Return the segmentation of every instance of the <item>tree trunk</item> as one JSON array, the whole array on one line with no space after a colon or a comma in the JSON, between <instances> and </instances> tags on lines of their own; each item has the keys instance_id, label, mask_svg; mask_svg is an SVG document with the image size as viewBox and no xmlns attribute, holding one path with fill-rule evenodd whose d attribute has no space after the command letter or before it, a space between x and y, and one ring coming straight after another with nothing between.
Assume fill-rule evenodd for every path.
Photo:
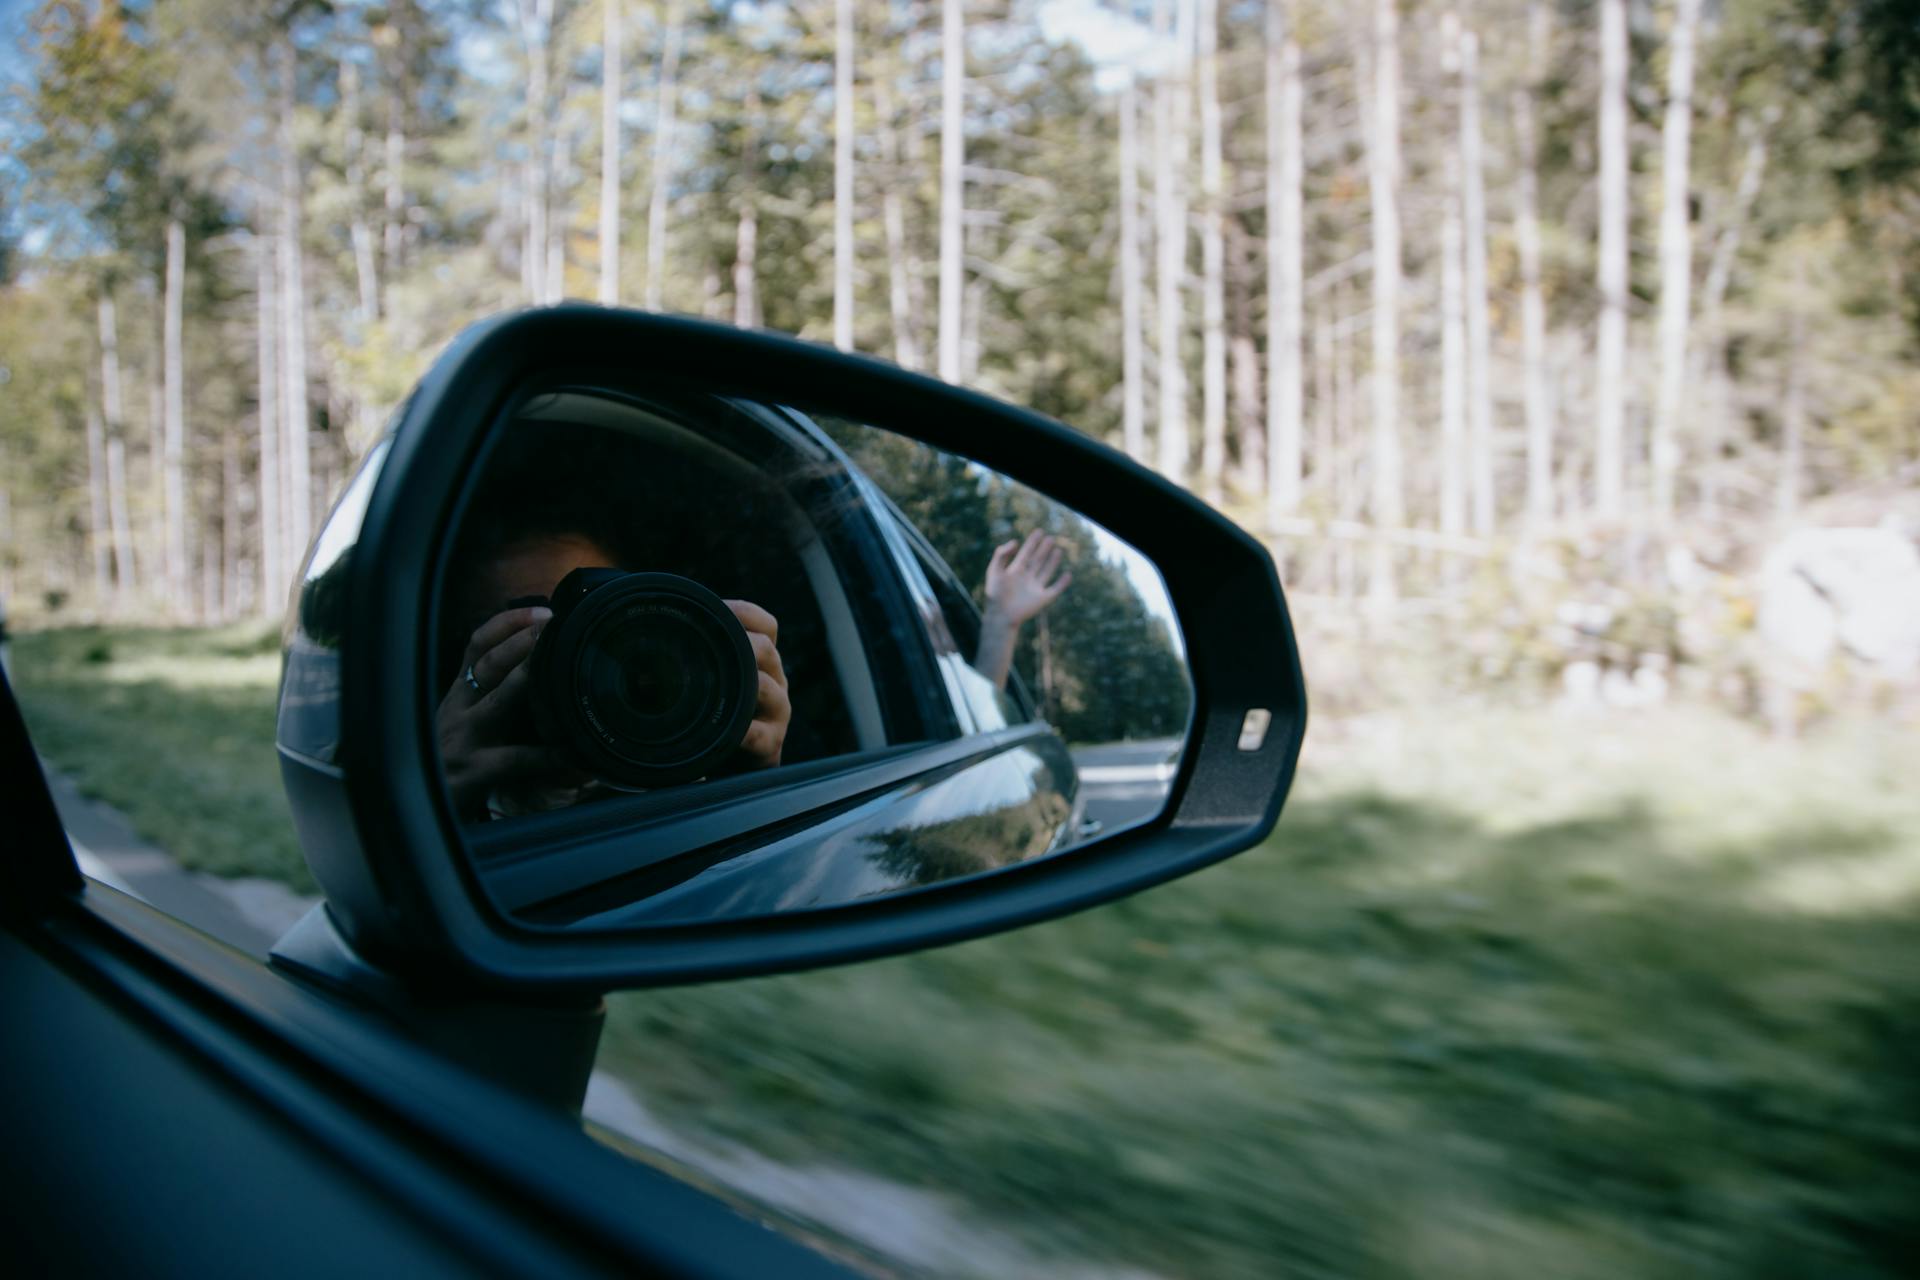
<instances>
[{"instance_id":1,"label":"tree trunk","mask_svg":"<svg viewBox=\"0 0 1920 1280\"><path fill-rule=\"evenodd\" d=\"M346 120L346 174L347 196L351 206L349 232L354 258L358 300L357 317L362 324L371 323L379 317L379 292L372 231L366 216L367 184L364 161L365 144L360 115L360 80L358 66L343 54L338 65L343 114Z\"/></svg>"},{"instance_id":2,"label":"tree trunk","mask_svg":"<svg viewBox=\"0 0 1920 1280\"><path fill-rule=\"evenodd\" d=\"M1268 359L1267 439L1268 443L1267 512L1269 525L1298 508L1301 493L1303 389L1302 356L1303 300L1303 117L1299 43L1294 32L1292 0L1268 0L1266 16L1265 83L1267 114L1267 337Z\"/></svg>"},{"instance_id":3,"label":"tree trunk","mask_svg":"<svg viewBox=\"0 0 1920 1280\"><path fill-rule=\"evenodd\" d=\"M1156 132L1157 290L1159 414L1156 468L1176 484L1185 484L1190 452L1186 404L1186 375L1182 347L1185 325L1183 286L1185 282L1189 228L1186 186L1190 89L1186 74L1192 46L1193 0L1171 0L1178 11L1172 22L1173 62L1156 85ZM1156 0L1156 27L1163 37L1168 33L1168 0Z\"/></svg>"},{"instance_id":4,"label":"tree trunk","mask_svg":"<svg viewBox=\"0 0 1920 1280\"><path fill-rule=\"evenodd\" d=\"M1761 187L1767 160L1767 136L1764 124L1745 129L1747 145L1731 208L1716 236L1702 289L1700 353L1694 361L1696 380L1714 389L1710 411L1702 415L1702 453L1711 461L1701 472L1701 504L1709 513L1718 502L1718 463L1722 444L1733 432L1732 390L1725 365L1726 343L1720 314L1747 219Z\"/></svg>"},{"instance_id":5,"label":"tree trunk","mask_svg":"<svg viewBox=\"0 0 1920 1280\"><path fill-rule=\"evenodd\" d=\"M1804 443L1806 428L1805 382L1805 269L1803 264L1796 272L1795 300L1788 341L1786 380L1781 413L1782 444L1776 491L1776 518L1783 525L1791 524L1797 515L1803 487Z\"/></svg>"},{"instance_id":6,"label":"tree trunk","mask_svg":"<svg viewBox=\"0 0 1920 1280\"><path fill-rule=\"evenodd\" d=\"M763 322L757 287L757 253L758 233L756 181L761 103L757 89L750 89L745 107L745 134L742 157L742 190L738 208L733 276L734 309L733 322L739 327L758 328Z\"/></svg>"},{"instance_id":7,"label":"tree trunk","mask_svg":"<svg viewBox=\"0 0 1920 1280\"><path fill-rule=\"evenodd\" d=\"M853 240L854 164L854 25L853 0L835 0L834 186L833 317L834 346L842 350L854 349L854 244Z\"/></svg>"},{"instance_id":8,"label":"tree trunk","mask_svg":"<svg viewBox=\"0 0 1920 1280\"><path fill-rule=\"evenodd\" d=\"M1599 106L1599 220L1597 281L1600 303L1595 369L1595 435L1596 513L1605 519L1618 519L1623 512L1625 483L1624 440L1629 235L1627 106L1628 40L1625 0L1600 0L1600 44L1602 79Z\"/></svg>"},{"instance_id":9,"label":"tree trunk","mask_svg":"<svg viewBox=\"0 0 1920 1280\"><path fill-rule=\"evenodd\" d=\"M1122 306L1122 403L1123 447L1136 462L1147 463L1145 427L1143 313L1143 264L1141 255L1138 118L1138 93L1130 76L1119 98L1120 238L1120 263Z\"/></svg>"},{"instance_id":10,"label":"tree trunk","mask_svg":"<svg viewBox=\"0 0 1920 1280\"><path fill-rule=\"evenodd\" d=\"M940 206L938 376L953 383L960 379L962 354L964 154L964 0L943 0Z\"/></svg>"},{"instance_id":11,"label":"tree trunk","mask_svg":"<svg viewBox=\"0 0 1920 1280\"><path fill-rule=\"evenodd\" d=\"M1673 514L1675 482L1680 458L1680 424L1685 398L1692 261L1690 210L1690 147L1695 37L1700 11L1699 0L1675 0L1668 78L1668 98L1663 129L1662 216L1660 238L1661 277L1659 386L1651 449L1653 503L1656 520L1664 522Z\"/></svg>"},{"instance_id":12,"label":"tree trunk","mask_svg":"<svg viewBox=\"0 0 1920 1280\"><path fill-rule=\"evenodd\" d=\"M647 235L647 271L645 287L645 304L648 310L659 310L663 305L670 191L672 178L671 165L678 99L677 77L683 31L680 0L667 0L665 45L656 86L655 132L652 140Z\"/></svg>"},{"instance_id":13,"label":"tree trunk","mask_svg":"<svg viewBox=\"0 0 1920 1280\"><path fill-rule=\"evenodd\" d=\"M108 519L112 535L114 592L120 606L124 607L134 588L134 561L128 508L124 459L125 419L120 366L116 306L110 293L103 292L97 307L101 356L102 410L106 463Z\"/></svg>"},{"instance_id":14,"label":"tree trunk","mask_svg":"<svg viewBox=\"0 0 1920 1280\"><path fill-rule=\"evenodd\" d=\"M405 194L406 112L412 89L406 82L408 66L407 23L401 16L411 10L411 0L393 5L395 42L389 64L391 71L387 88L387 108L384 165L384 211L383 242L385 294L383 313L390 317L395 314L395 292L399 279L404 250L406 211Z\"/></svg>"},{"instance_id":15,"label":"tree trunk","mask_svg":"<svg viewBox=\"0 0 1920 1280\"><path fill-rule=\"evenodd\" d=\"M621 130L620 117L622 74L621 0L604 0L602 55L602 87L601 182L598 231L599 247L598 300L605 305L617 305L619 298L621 180Z\"/></svg>"},{"instance_id":16,"label":"tree trunk","mask_svg":"<svg viewBox=\"0 0 1920 1280\"><path fill-rule=\"evenodd\" d=\"M166 226L166 274L163 325L164 448L163 471L165 559L169 602L177 611L186 607L191 587L187 538L188 516L185 477L185 429L182 336L184 303L185 235L183 223L173 218Z\"/></svg>"},{"instance_id":17,"label":"tree trunk","mask_svg":"<svg viewBox=\"0 0 1920 1280\"><path fill-rule=\"evenodd\" d=\"M1473 532L1481 538L1491 537L1495 529L1496 513L1487 237L1477 34L1467 29L1460 34L1460 129L1465 278L1466 372Z\"/></svg>"},{"instance_id":18,"label":"tree trunk","mask_svg":"<svg viewBox=\"0 0 1920 1280\"><path fill-rule=\"evenodd\" d=\"M1242 223L1231 221L1227 225L1227 305L1229 405L1230 429L1235 442L1235 483L1243 493L1266 493L1268 470L1260 365L1253 313L1255 286L1254 242Z\"/></svg>"},{"instance_id":19,"label":"tree trunk","mask_svg":"<svg viewBox=\"0 0 1920 1280\"><path fill-rule=\"evenodd\" d=\"M1218 504L1223 498L1227 437L1227 346L1225 312L1225 283L1222 128L1218 65L1218 10L1221 0L1198 0L1199 92L1201 124L1202 362L1202 490L1208 501Z\"/></svg>"},{"instance_id":20,"label":"tree trunk","mask_svg":"<svg viewBox=\"0 0 1920 1280\"><path fill-rule=\"evenodd\" d=\"M86 444L87 448L89 513L88 538L93 572L94 606L96 614L104 614L110 611L113 602L112 553L111 532L108 516L105 437L100 410L90 405L85 414Z\"/></svg>"},{"instance_id":21,"label":"tree trunk","mask_svg":"<svg viewBox=\"0 0 1920 1280\"><path fill-rule=\"evenodd\" d=\"M1373 12L1372 125L1367 138L1372 240L1371 496L1369 513L1377 530L1397 529L1405 524L1399 415L1399 313L1402 261L1397 187L1400 167L1400 67L1396 0L1375 0ZM1370 548L1369 593L1377 607L1390 605L1398 593L1391 547L1384 539L1376 539Z\"/></svg>"},{"instance_id":22,"label":"tree trunk","mask_svg":"<svg viewBox=\"0 0 1920 1280\"><path fill-rule=\"evenodd\" d=\"M231 423L223 433L221 461L221 530L219 616L227 622L241 616L244 607L243 564L245 556L242 523L242 494L244 483L241 453L241 428Z\"/></svg>"},{"instance_id":23,"label":"tree trunk","mask_svg":"<svg viewBox=\"0 0 1920 1280\"><path fill-rule=\"evenodd\" d=\"M549 84L554 0L518 0L518 13L526 62L526 105L529 157L526 167L527 176L523 249L523 282L530 303L537 305L551 301L552 289L547 277L551 160Z\"/></svg>"},{"instance_id":24,"label":"tree trunk","mask_svg":"<svg viewBox=\"0 0 1920 1280\"><path fill-rule=\"evenodd\" d=\"M1517 152L1516 235L1521 281L1523 379L1527 454L1526 504L1528 527L1536 533L1551 521L1553 513L1553 429L1549 406L1545 302L1542 284L1541 243L1538 210L1538 176L1539 154L1535 120L1535 96L1545 75L1548 11L1546 0L1530 0L1528 11L1528 56L1522 84L1512 97Z\"/></svg>"},{"instance_id":25,"label":"tree trunk","mask_svg":"<svg viewBox=\"0 0 1920 1280\"><path fill-rule=\"evenodd\" d=\"M128 496L128 481L124 437L110 433L106 441L106 471L108 498L108 512L114 546L116 596L123 606L130 598L134 585L133 567L134 563L133 538Z\"/></svg>"},{"instance_id":26,"label":"tree trunk","mask_svg":"<svg viewBox=\"0 0 1920 1280\"><path fill-rule=\"evenodd\" d=\"M276 334L279 308L275 269L275 247L270 237L256 237L257 262L256 321L257 375L257 442L258 472L256 509L259 533L260 606L272 610L279 602L285 574L284 519L278 407L281 399Z\"/></svg>"},{"instance_id":27,"label":"tree trunk","mask_svg":"<svg viewBox=\"0 0 1920 1280\"><path fill-rule=\"evenodd\" d=\"M278 354L282 388L283 476L284 576L297 571L311 535L311 496L304 270L301 223L303 190L294 136L295 49L289 40L283 44L283 72L280 130L281 224L278 248L281 272L279 291L283 333ZM273 584L276 591L285 591L285 581Z\"/></svg>"},{"instance_id":28,"label":"tree trunk","mask_svg":"<svg viewBox=\"0 0 1920 1280\"><path fill-rule=\"evenodd\" d=\"M1451 157L1442 152L1444 171L1441 229L1441 401L1439 453L1439 527L1444 534L1459 535L1465 531L1469 471L1467 449L1468 389L1467 285L1462 221L1464 145ZM1441 52L1447 91L1459 100L1463 145L1465 85L1460 56L1462 46L1454 10L1443 14Z\"/></svg>"},{"instance_id":29,"label":"tree trunk","mask_svg":"<svg viewBox=\"0 0 1920 1280\"><path fill-rule=\"evenodd\" d=\"M888 74L883 73L874 78L875 107L882 158L887 170L882 195L882 219L887 251L889 291L889 316L896 364L908 369L919 369L921 360L911 298L913 282L903 203L898 190L903 179L901 154Z\"/></svg>"}]
</instances>

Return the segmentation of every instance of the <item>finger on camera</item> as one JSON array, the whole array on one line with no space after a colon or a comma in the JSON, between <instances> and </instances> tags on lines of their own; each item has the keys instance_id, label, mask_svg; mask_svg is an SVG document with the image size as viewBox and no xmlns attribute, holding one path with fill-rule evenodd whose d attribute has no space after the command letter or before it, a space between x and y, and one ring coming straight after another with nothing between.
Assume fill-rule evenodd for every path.
<instances>
[{"instance_id":1,"label":"finger on camera","mask_svg":"<svg viewBox=\"0 0 1920 1280\"><path fill-rule=\"evenodd\" d=\"M552 615L552 610L540 605L502 611L490 618L473 633L462 656L463 667L477 664L486 653L517 633L546 622Z\"/></svg>"},{"instance_id":2,"label":"finger on camera","mask_svg":"<svg viewBox=\"0 0 1920 1280\"><path fill-rule=\"evenodd\" d=\"M764 635L768 640L778 643L778 623L774 615L757 605L745 600L731 599L723 601L750 635Z\"/></svg>"},{"instance_id":3,"label":"finger on camera","mask_svg":"<svg viewBox=\"0 0 1920 1280\"><path fill-rule=\"evenodd\" d=\"M755 658L755 665L763 675L770 675L784 685L786 681L783 662L776 646L772 639L761 633L749 632L749 639Z\"/></svg>"},{"instance_id":4,"label":"finger on camera","mask_svg":"<svg viewBox=\"0 0 1920 1280\"><path fill-rule=\"evenodd\" d=\"M791 702L784 682L764 671L759 674L755 719L777 722L783 725L791 718Z\"/></svg>"},{"instance_id":5,"label":"finger on camera","mask_svg":"<svg viewBox=\"0 0 1920 1280\"><path fill-rule=\"evenodd\" d=\"M540 630L539 626L530 626L512 634L494 646L472 663L471 669L482 690L490 693L530 656L539 638Z\"/></svg>"}]
</instances>

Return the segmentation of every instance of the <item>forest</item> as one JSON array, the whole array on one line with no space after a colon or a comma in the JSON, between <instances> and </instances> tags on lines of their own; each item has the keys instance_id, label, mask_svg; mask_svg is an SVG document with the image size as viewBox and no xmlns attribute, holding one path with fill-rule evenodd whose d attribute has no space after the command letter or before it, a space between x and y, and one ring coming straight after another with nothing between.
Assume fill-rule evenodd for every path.
<instances>
[{"instance_id":1,"label":"forest","mask_svg":"<svg viewBox=\"0 0 1920 1280\"><path fill-rule=\"evenodd\" d=\"M1324 604L1458 601L1591 570L1662 593L1673 553L1736 574L1810 504L1920 478L1920 28L1904 0L1371 0L972 0L273 0L43 0L12 37L0 125L1 588L16 616L209 622L275 614L324 508L428 361L465 324L500 309L581 297L768 327L875 355L1035 407L1130 452L1271 539L1295 598Z\"/></svg>"}]
</instances>

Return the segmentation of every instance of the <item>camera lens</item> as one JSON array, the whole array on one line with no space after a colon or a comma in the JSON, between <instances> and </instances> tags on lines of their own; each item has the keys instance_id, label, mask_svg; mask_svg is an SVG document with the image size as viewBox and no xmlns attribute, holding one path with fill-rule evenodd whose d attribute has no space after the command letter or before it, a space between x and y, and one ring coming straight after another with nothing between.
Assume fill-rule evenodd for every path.
<instances>
[{"instance_id":1,"label":"camera lens","mask_svg":"<svg viewBox=\"0 0 1920 1280\"><path fill-rule=\"evenodd\" d=\"M716 595L694 582L673 575L577 571L555 593L555 614L536 649L533 667L535 714L544 735L597 777L622 786L655 787L698 778L718 766L739 746L751 718L759 684L746 631Z\"/></svg>"}]
</instances>

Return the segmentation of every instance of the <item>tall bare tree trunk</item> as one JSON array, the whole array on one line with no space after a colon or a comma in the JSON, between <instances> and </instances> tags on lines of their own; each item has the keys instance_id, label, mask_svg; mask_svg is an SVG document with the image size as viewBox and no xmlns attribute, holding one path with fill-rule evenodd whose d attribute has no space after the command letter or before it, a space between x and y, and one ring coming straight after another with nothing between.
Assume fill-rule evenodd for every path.
<instances>
[{"instance_id":1,"label":"tall bare tree trunk","mask_svg":"<svg viewBox=\"0 0 1920 1280\"><path fill-rule=\"evenodd\" d=\"M1198 0L1199 92L1201 125L1202 363L1202 490L1210 503L1222 500L1227 446L1227 339L1226 335L1222 116L1219 82L1218 8L1222 0Z\"/></svg>"},{"instance_id":2,"label":"tall bare tree trunk","mask_svg":"<svg viewBox=\"0 0 1920 1280\"><path fill-rule=\"evenodd\" d=\"M881 155L887 171L882 193L882 218L888 265L890 326L896 363L907 369L919 369L921 360L912 303L913 269L907 242L905 212L899 189L903 180L902 159L889 75L885 70L873 79Z\"/></svg>"},{"instance_id":3,"label":"tall bare tree trunk","mask_svg":"<svg viewBox=\"0 0 1920 1280\"><path fill-rule=\"evenodd\" d=\"M274 243L270 237L257 236L256 342L257 352L258 455L257 510L260 551L260 605L268 611L278 606L285 577L284 516L279 420L280 389L276 332L279 322Z\"/></svg>"},{"instance_id":4,"label":"tall bare tree trunk","mask_svg":"<svg viewBox=\"0 0 1920 1280\"><path fill-rule=\"evenodd\" d=\"M134 559L132 527L129 509L127 469L124 436L111 434L106 439L106 467L109 519L114 547L116 596L123 608L134 590Z\"/></svg>"},{"instance_id":5,"label":"tall bare tree trunk","mask_svg":"<svg viewBox=\"0 0 1920 1280\"><path fill-rule=\"evenodd\" d=\"M394 18L394 45L388 60L390 82L386 87L386 130L384 147L383 244L385 296L383 313L391 318L396 313L395 296L403 259L406 225L405 176L407 106L413 87L405 82L409 70L408 23L402 16L412 10L411 0L391 7Z\"/></svg>"},{"instance_id":6,"label":"tall bare tree trunk","mask_svg":"<svg viewBox=\"0 0 1920 1280\"><path fill-rule=\"evenodd\" d=\"M518 14L526 63L526 105L529 157L526 164L525 214L522 258L523 282L530 303L537 305L551 301L552 291L548 276L550 191L552 172L549 89L554 0L518 0Z\"/></svg>"},{"instance_id":7,"label":"tall bare tree trunk","mask_svg":"<svg viewBox=\"0 0 1920 1280\"><path fill-rule=\"evenodd\" d=\"M1235 482L1243 493L1266 493L1268 476L1267 435L1265 427L1260 362L1253 312L1256 287L1253 240L1242 223L1231 219L1227 224L1227 301L1229 414L1235 446Z\"/></svg>"},{"instance_id":8,"label":"tall bare tree trunk","mask_svg":"<svg viewBox=\"0 0 1920 1280\"><path fill-rule=\"evenodd\" d=\"M221 458L221 522L219 616L228 622L242 615L244 590L241 569L244 557L241 497L244 485L241 451L241 427L231 422L223 432Z\"/></svg>"},{"instance_id":9,"label":"tall bare tree trunk","mask_svg":"<svg viewBox=\"0 0 1920 1280\"><path fill-rule=\"evenodd\" d=\"M834 195L833 322L835 346L842 350L854 349L854 253L853 231L854 173L854 23L853 0L835 0Z\"/></svg>"},{"instance_id":10,"label":"tall bare tree trunk","mask_svg":"<svg viewBox=\"0 0 1920 1280\"><path fill-rule=\"evenodd\" d=\"M940 195L938 376L953 383L960 379L962 354L964 154L964 0L942 0L942 98Z\"/></svg>"},{"instance_id":11,"label":"tall bare tree trunk","mask_svg":"<svg viewBox=\"0 0 1920 1280\"><path fill-rule=\"evenodd\" d=\"M1292 0L1268 0L1266 15L1265 68L1267 171L1267 328L1268 368L1267 431L1268 448L1267 513L1269 525L1297 508L1301 492L1303 389L1302 359L1303 295L1303 145L1300 49L1293 27Z\"/></svg>"},{"instance_id":12,"label":"tall bare tree trunk","mask_svg":"<svg viewBox=\"0 0 1920 1280\"><path fill-rule=\"evenodd\" d=\"M622 85L622 47L621 14L623 0L603 0L601 162L601 183L598 232L599 248L598 300L605 305L616 305L619 300L621 184L621 160L622 142L620 116Z\"/></svg>"},{"instance_id":13,"label":"tall bare tree trunk","mask_svg":"<svg viewBox=\"0 0 1920 1280\"><path fill-rule=\"evenodd\" d=\"M652 140L647 235L647 273L645 287L645 304L648 310L659 310L663 304L672 170L672 155L678 103L678 71L683 35L683 18L680 0L667 0L665 45L656 86L655 132Z\"/></svg>"},{"instance_id":14,"label":"tall bare tree trunk","mask_svg":"<svg viewBox=\"0 0 1920 1280\"><path fill-rule=\"evenodd\" d=\"M304 268L301 224L303 191L294 133L295 51L290 41L283 42L283 72L280 130L280 267L279 298L282 320L282 337L278 355L282 387L284 529L285 574L292 575L304 555L312 530ZM286 582L273 584L276 591L283 591Z\"/></svg>"},{"instance_id":15,"label":"tall bare tree trunk","mask_svg":"<svg viewBox=\"0 0 1920 1280\"><path fill-rule=\"evenodd\" d=\"M1483 150L1480 116L1479 52L1477 35L1470 29L1461 32L1459 55L1461 72L1460 128L1465 269L1465 304L1469 446L1473 532L1482 538L1494 534L1496 513L1487 236Z\"/></svg>"},{"instance_id":16,"label":"tall bare tree trunk","mask_svg":"<svg viewBox=\"0 0 1920 1280\"><path fill-rule=\"evenodd\" d=\"M572 139L555 137L553 144L553 156L548 201L546 266L543 274L546 290L546 300L549 304L561 302L565 294L568 219L564 211L567 204L565 193L571 190L576 175L573 165ZM554 112L556 117L564 117L567 80L563 79Z\"/></svg>"},{"instance_id":17,"label":"tall bare tree trunk","mask_svg":"<svg viewBox=\"0 0 1920 1280\"><path fill-rule=\"evenodd\" d=\"M1656 520L1664 522L1673 515L1675 483L1680 457L1680 418L1684 410L1692 264L1690 208L1690 149L1695 37L1700 11L1699 0L1675 0L1668 73L1668 98L1663 130L1659 387L1651 448L1653 503Z\"/></svg>"},{"instance_id":18,"label":"tall bare tree trunk","mask_svg":"<svg viewBox=\"0 0 1920 1280\"><path fill-rule=\"evenodd\" d=\"M1191 101L1188 71L1192 49L1194 0L1173 0L1176 12L1172 20L1173 61L1156 86L1156 136L1157 290L1159 415L1156 463L1159 472L1177 484L1185 484L1190 453L1186 400L1186 373L1182 348L1185 329L1184 290L1189 232L1187 191L1188 129ZM1164 36L1167 26L1167 0L1156 0L1156 27Z\"/></svg>"},{"instance_id":19,"label":"tall bare tree trunk","mask_svg":"<svg viewBox=\"0 0 1920 1280\"><path fill-rule=\"evenodd\" d=\"M364 161L365 142L360 113L360 74L357 64L343 54L338 63L342 113L346 120L346 169L347 193L351 206L349 233L354 258L357 289L357 317L363 324L379 318L379 288L372 231L366 215L367 182Z\"/></svg>"},{"instance_id":20,"label":"tall bare tree trunk","mask_svg":"<svg viewBox=\"0 0 1920 1280\"><path fill-rule=\"evenodd\" d=\"M1804 447L1806 428L1805 373L1806 318L1805 314L1806 270L1803 262L1796 271L1795 301L1789 330L1786 379L1781 415L1782 444L1775 496L1776 517L1781 524L1790 524L1797 516L1803 487Z\"/></svg>"},{"instance_id":21,"label":"tall bare tree trunk","mask_svg":"<svg viewBox=\"0 0 1920 1280\"><path fill-rule=\"evenodd\" d=\"M165 557L169 603L175 610L185 607L191 587L187 536L188 516L184 458L185 448L184 377L182 339L184 303L185 230L178 218L169 221L166 228L166 275L163 320L163 370L164 426L163 478Z\"/></svg>"},{"instance_id":22,"label":"tall bare tree trunk","mask_svg":"<svg viewBox=\"0 0 1920 1280\"><path fill-rule=\"evenodd\" d=\"M757 89L750 89L746 103L746 134L743 144L742 172L744 176L737 217L735 255L733 271L734 323L741 327L758 328L763 322L757 287L757 251L758 241L757 192L754 184L757 165L761 102Z\"/></svg>"},{"instance_id":23,"label":"tall bare tree trunk","mask_svg":"<svg viewBox=\"0 0 1920 1280\"><path fill-rule=\"evenodd\" d=\"M1542 281L1541 242L1538 212L1538 142L1535 119L1536 94L1545 74L1548 10L1545 0L1529 0L1526 66L1521 87L1514 91L1512 102L1517 151L1516 234L1521 280L1523 378L1527 453L1526 508L1528 527L1536 532L1550 523L1553 513L1553 427L1549 407L1545 302Z\"/></svg>"},{"instance_id":24,"label":"tall bare tree trunk","mask_svg":"<svg viewBox=\"0 0 1920 1280\"><path fill-rule=\"evenodd\" d=\"M1371 501L1370 516L1380 532L1400 528L1405 522L1399 415L1399 318L1402 254L1397 188L1400 168L1400 67L1396 0L1375 0L1373 11L1372 86L1372 125L1367 138L1372 237ZM1369 594L1377 606L1390 605L1397 595L1392 547L1384 538L1375 538L1370 549Z\"/></svg>"},{"instance_id":25,"label":"tall bare tree trunk","mask_svg":"<svg viewBox=\"0 0 1920 1280\"><path fill-rule=\"evenodd\" d=\"M1120 265L1122 304L1122 407L1123 443L1126 453L1137 462L1147 463L1144 384L1143 299L1144 288L1140 225L1138 96L1134 81L1130 77L1119 98L1120 238Z\"/></svg>"},{"instance_id":26,"label":"tall bare tree trunk","mask_svg":"<svg viewBox=\"0 0 1920 1280\"><path fill-rule=\"evenodd\" d=\"M1443 155L1444 175L1441 226L1441 309L1442 341L1439 464L1439 527L1444 534L1457 535L1465 531L1469 469L1467 453L1468 385L1467 290L1464 237L1462 226L1464 146L1454 156ZM1460 55L1461 45L1456 12L1450 9L1442 15L1441 56L1449 93L1456 98L1464 119L1465 85Z\"/></svg>"},{"instance_id":27,"label":"tall bare tree trunk","mask_svg":"<svg viewBox=\"0 0 1920 1280\"><path fill-rule=\"evenodd\" d=\"M86 444L87 448L89 513L88 540L93 571L94 607L97 613L108 613L113 603L112 556L111 533L108 516L105 434L102 423L102 411L90 405L85 414Z\"/></svg>"},{"instance_id":28,"label":"tall bare tree trunk","mask_svg":"<svg viewBox=\"0 0 1920 1280\"><path fill-rule=\"evenodd\" d=\"M1599 218L1597 282L1601 302L1594 371L1596 511L1602 518L1615 519L1623 513L1625 484L1624 443L1628 267L1628 152L1627 119L1628 41L1625 0L1600 0L1600 45L1602 80L1599 105Z\"/></svg>"},{"instance_id":29,"label":"tall bare tree trunk","mask_svg":"<svg viewBox=\"0 0 1920 1280\"><path fill-rule=\"evenodd\" d=\"M1747 219L1760 190L1766 166L1768 143L1766 125L1745 121L1742 130L1748 140L1731 207L1715 238L1703 285L1700 310L1702 338L1694 362L1699 380L1713 388L1711 410L1702 417L1702 451L1712 462L1701 471L1701 505L1709 514L1718 502L1718 459L1722 443L1732 432L1732 392L1726 367L1726 344L1721 312Z\"/></svg>"}]
</instances>

